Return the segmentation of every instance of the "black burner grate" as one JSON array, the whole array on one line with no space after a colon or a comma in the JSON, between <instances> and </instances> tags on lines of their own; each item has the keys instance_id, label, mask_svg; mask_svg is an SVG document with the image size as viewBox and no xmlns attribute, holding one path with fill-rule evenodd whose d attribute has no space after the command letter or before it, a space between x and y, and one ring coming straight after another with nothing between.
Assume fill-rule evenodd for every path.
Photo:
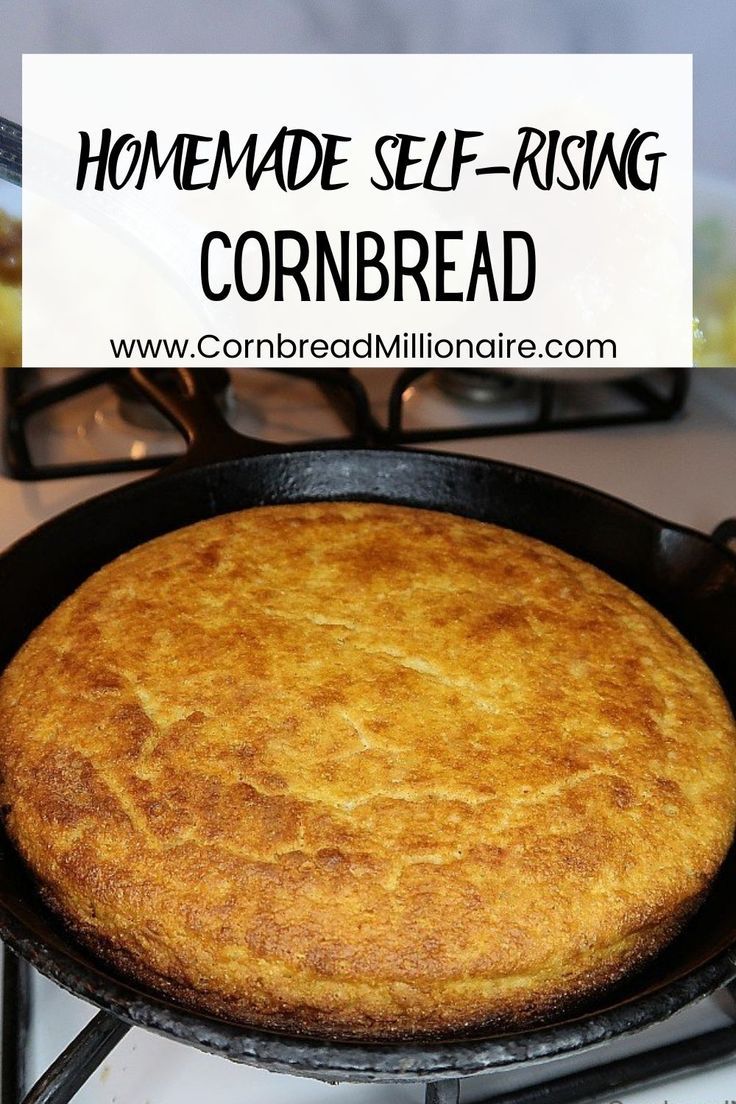
<instances>
[{"instance_id":1,"label":"black burner grate","mask_svg":"<svg viewBox=\"0 0 736 1104\"><path fill-rule=\"evenodd\" d=\"M432 376L436 370L416 367L398 371L390 389L387 418L382 418L370 407L364 387L349 369L261 369L281 376L310 380L319 387L351 435L342 443L388 447L515 434L608 427L669 420L683 410L688 393L691 370L686 368L661 369L656 378L642 369L642 376L615 381L590 382L580 386L605 394L605 401L588 413L569 413L564 406L567 385L546 381L529 382L522 415L510 421L498 418L498 409L491 403L488 418L470 425L467 418L457 425L430 425L408 428L404 424L405 399L410 388ZM90 370L57 383L38 382L32 369L8 369L5 373L5 415L4 454L7 473L18 480L37 480L150 470L164 465L176 457L167 455L44 464L33 458L29 442L28 422L40 412L103 385L135 390L128 382L128 368ZM174 374L171 369L151 369L155 372ZM213 375L224 371L211 368ZM314 441L315 448L325 442Z\"/></svg>"},{"instance_id":2,"label":"black burner grate","mask_svg":"<svg viewBox=\"0 0 736 1104\"><path fill-rule=\"evenodd\" d=\"M130 376L130 370L121 368L88 370L53 384L42 378L39 383L34 369L12 368L4 372L5 397L4 460L8 474L17 480L33 481L114 473L146 471L161 467L178 458L178 454L147 455L139 458L123 457L116 459L104 458L88 461L40 463L32 456L27 426L34 415L104 385L114 388L118 393L138 395L142 403L146 401ZM367 396L361 384L349 372L333 369L267 369L287 377L311 381L316 385L339 414L348 434L339 440L346 447L370 444L373 430ZM149 369L167 385L176 386L176 369ZM202 378L210 374L219 387L222 381L223 369L207 369ZM335 439L313 441L314 447L336 444Z\"/></svg>"},{"instance_id":3,"label":"black burner grate","mask_svg":"<svg viewBox=\"0 0 736 1104\"><path fill-rule=\"evenodd\" d=\"M579 386L609 392L608 400L599 411L581 414L564 412L562 400L569 385L554 381L538 380L530 383L529 413L510 422L491 420L470 426L463 424L447 427L427 427L419 429L406 429L403 424L404 400L407 390L435 370L415 367L400 371L390 395L386 436L391 445L411 444L529 433L599 428L669 420L683 410L689 389L691 368L674 368L661 370L659 383L648 378L652 374L643 369L641 377L596 382L592 380ZM469 377L482 375L468 371Z\"/></svg>"}]
</instances>

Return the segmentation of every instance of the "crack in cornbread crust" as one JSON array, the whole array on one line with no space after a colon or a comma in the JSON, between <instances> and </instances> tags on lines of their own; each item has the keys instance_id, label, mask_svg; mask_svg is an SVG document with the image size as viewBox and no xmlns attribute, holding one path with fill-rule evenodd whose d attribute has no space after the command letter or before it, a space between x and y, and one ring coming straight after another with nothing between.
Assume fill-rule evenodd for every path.
<instances>
[{"instance_id":1,"label":"crack in cornbread crust","mask_svg":"<svg viewBox=\"0 0 736 1104\"><path fill-rule=\"evenodd\" d=\"M370 504L316 504L255 509L212 519L139 547L93 576L36 631L0 680L0 735L8 829L52 905L84 942L127 974L194 1007L262 1026L377 1038L435 1033L484 1022L504 1026L533 1021L617 979L668 941L694 908L725 855L736 820L736 744L733 720L712 674L674 628L640 598L589 565L516 533L449 515Z\"/></svg>"}]
</instances>

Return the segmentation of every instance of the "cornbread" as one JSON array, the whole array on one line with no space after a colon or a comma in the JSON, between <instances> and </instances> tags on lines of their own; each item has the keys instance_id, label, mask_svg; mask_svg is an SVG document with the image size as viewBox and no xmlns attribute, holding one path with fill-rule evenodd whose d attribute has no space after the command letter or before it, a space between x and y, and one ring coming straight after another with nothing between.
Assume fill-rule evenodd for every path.
<instances>
[{"instance_id":1,"label":"cornbread","mask_svg":"<svg viewBox=\"0 0 736 1104\"><path fill-rule=\"evenodd\" d=\"M373 504L326 503L258 508L216 517L139 546L94 574L37 629L0 679L0 750L7 829L50 903L82 942L126 975L187 1005L247 1024L340 1037L389 1038L457 1031L480 1024L505 1028L550 1017L641 964L672 938L700 901L728 849L736 818L736 735L734 721L714 677L682 635L642 599L597 569L538 541L498 527L436 512Z\"/></svg>"}]
</instances>

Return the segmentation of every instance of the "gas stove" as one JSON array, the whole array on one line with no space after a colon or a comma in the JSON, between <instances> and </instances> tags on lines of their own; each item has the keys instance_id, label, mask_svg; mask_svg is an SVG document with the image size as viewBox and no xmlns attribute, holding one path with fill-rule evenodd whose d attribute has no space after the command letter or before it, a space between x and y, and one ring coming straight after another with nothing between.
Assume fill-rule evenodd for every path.
<instances>
[{"instance_id":1,"label":"gas stove","mask_svg":"<svg viewBox=\"0 0 736 1104\"><path fill-rule=\"evenodd\" d=\"M736 512L736 369L700 369L691 374L684 369L628 381L626 386L583 384L542 388L517 381L454 380L438 373L411 378L388 369L364 369L356 374L368 393L371 411L356 408L354 397L337 379L238 369L211 382L234 425L253 437L286 444L358 433L373 444L397 442L496 458L546 470L594 486L675 521L708 531ZM21 479L0 473L0 543L2 547L64 508L149 472L183 449L180 439L125 387L125 372L93 374L54 369L35 374L21 368L6 399L5 413L12 415L10 459ZM573 1057L465 1080L460 1090L463 1103L498 1098L500 1104L548 1104L598 1100L631 1104L719 1104L736 1098L736 1001L726 989L640 1034ZM219 1104L324 1104L407 1104L425 1099L423 1086L342 1084L335 1086L236 1065L134 1028L96 1065L99 1054L86 1053L92 1074L74 1098L75 1104L179 1104L212 1098ZM4 1104L13 1104L13 1047L22 1044L30 1086L95 1015L92 1008L34 972L20 978L31 986L26 1039L15 1034L25 1029L14 967L6 970ZM681 1068L674 1080L643 1089L620 1087L666 1075L676 1063ZM454 1101L455 1086L449 1083L427 1099ZM61 403L45 404L49 386L62 389ZM52 1096L53 1080L35 1102L70 1098ZM590 1078L585 1072L605 1064L608 1072ZM716 1053L724 1064L709 1068ZM483 393L469 394L474 383Z\"/></svg>"},{"instance_id":2,"label":"gas stove","mask_svg":"<svg viewBox=\"0 0 736 1104\"><path fill-rule=\"evenodd\" d=\"M489 371L372 368L360 370L208 369L205 377L232 425L248 436L288 447L317 438L337 438L356 431L365 444L398 446L642 424L671 420L683 410L689 387L691 369L667 369L612 381L605 372L600 382L566 383L560 380L519 378ZM184 450L181 439L128 381L127 370L8 369L5 393L7 410L6 461L9 475L31 480L154 469ZM363 388L370 398L369 407L362 405ZM164 379L176 369L157 369Z\"/></svg>"}]
</instances>

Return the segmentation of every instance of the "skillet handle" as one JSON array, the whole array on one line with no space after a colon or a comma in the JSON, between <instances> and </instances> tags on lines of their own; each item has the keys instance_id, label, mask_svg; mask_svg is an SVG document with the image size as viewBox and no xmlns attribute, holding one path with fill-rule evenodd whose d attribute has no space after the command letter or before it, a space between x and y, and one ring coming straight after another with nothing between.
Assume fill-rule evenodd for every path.
<instances>
[{"instance_id":1,"label":"skillet handle","mask_svg":"<svg viewBox=\"0 0 736 1104\"><path fill-rule=\"evenodd\" d=\"M360 382L348 373L337 369L289 370L289 375L313 380L328 398L351 411L350 422L351 434L347 437L313 440L293 446L288 446L247 436L234 429L218 406L215 396L206 382L208 368L182 368L175 368L173 385L164 383L154 370L130 368L130 379L183 436L187 444L186 454L164 470L189 468L219 461L259 456L279 452L331 448L366 447L370 442L370 408L365 390Z\"/></svg>"},{"instance_id":2,"label":"skillet handle","mask_svg":"<svg viewBox=\"0 0 736 1104\"><path fill-rule=\"evenodd\" d=\"M270 446L244 436L232 428L221 411L210 388L206 384L204 374L208 369L175 368L175 386L167 386L153 369L131 368L130 374L131 381L183 436L187 445L186 455L174 464L178 467L194 466L213 460L239 458L272 451Z\"/></svg>"},{"instance_id":3,"label":"skillet handle","mask_svg":"<svg viewBox=\"0 0 736 1104\"><path fill-rule=\"evenodd\" d=\"M717 525L712 533L713 539L727 547L736 544L736 517L726 519Z\"/></svg>"}]
</instances>

